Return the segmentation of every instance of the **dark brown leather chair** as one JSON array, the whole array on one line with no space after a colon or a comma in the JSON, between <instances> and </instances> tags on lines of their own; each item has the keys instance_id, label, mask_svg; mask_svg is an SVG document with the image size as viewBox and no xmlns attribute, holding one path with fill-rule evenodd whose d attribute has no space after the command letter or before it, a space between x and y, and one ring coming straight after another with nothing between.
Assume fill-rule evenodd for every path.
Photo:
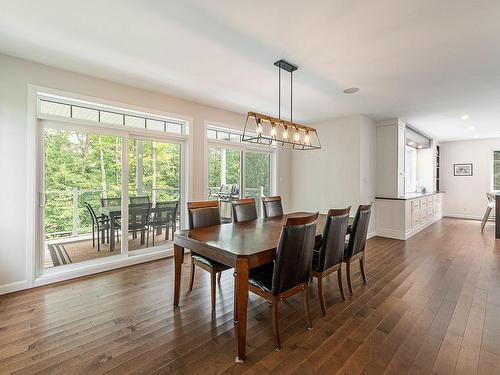
<instances>
[{"instance_id":1,"label":"dark brown leather chair","mask_svg":"<svg viewBox=\"0 0 500 375\"><path fill-rule=\"evenodd\" d=\"M233 222L239 222L255 220L258 218L255 199L253 198L246 198L242 199L236 200L232 202L233 218Z\"/></svg>"},{"instance_id":2,"label":"dark brown leather chair","mask_svg":"<svg viewBox=\"0 0 500 375\"><path fill-rule=\"evenodd\" d=\"M200 201L196 202L187 202L188 212L189 228L192 229L217 225L221 224L218 201ZM221 272L231 268L199 254L191 252L191 269L189 291L192 291L195 271L195 265L210 273L211 291L211 303L212 311L215 311L215 304L216 276L218 273L218 281L220 282Z\"/></svg>"},{"instance_id":3,"label":"dark brown leather chair","mask_svg":"<svg viewBox=\"0 0 500 375\"><path fill-rule=\"evenodd\" d=\"M319 249L313 253L312 276L318 278L318 294L323 316L326 316L326 311L324 299L323 282L323 278L337 271L338 284L342 300L345 300L342 283L341 274L341 267L344 257L345 239L348 227L350 207L343 209L330 209L325 224Z\"/></svg>"},{"instance_id":4,"label":"dark brown leather chair","mask_svg":"<svg viewBox=\"0 0 500 375\"><path fill-rule=\"evenodd\" d=\"M354 218L348 243L345 246L343 263L346 263L346 273L349 291L351 295L353 294L350 271L350 264L357 259L359 259L361 274L365 285L367 281L365 270L365 248L371 212L371 204L369 205L360 205Z\"/></svg>"},{"instance_id":5,"label":"dark brown leather chair","mask_svg":"<svg viewBox=\"0 0 500 375\"><path fill-rule=\"evenodd\" d=\"M262 197L262 202L264 210L264 216L265 218L270 217L283 216L283 210L282 206L281 197L279 196L274 196L270 197Z\"/></svg>"},{"instance_id":6,"label":"dark brown leather chair","mask_svg":"<svg viewBox=\"0 0 500 375\"><path fill-rule=\"evenodd\" d=\"M274 262L250 270L249 277L249 291L261 296L272 303L272 320L276 349L281 350L278 321L278 302L300 292L303 292L307 329L312 329L309 313L308 287L310 274L318 213L316 214L304 217L288 218L282 228L277 250Z\"/></svg>"}]
</instances>

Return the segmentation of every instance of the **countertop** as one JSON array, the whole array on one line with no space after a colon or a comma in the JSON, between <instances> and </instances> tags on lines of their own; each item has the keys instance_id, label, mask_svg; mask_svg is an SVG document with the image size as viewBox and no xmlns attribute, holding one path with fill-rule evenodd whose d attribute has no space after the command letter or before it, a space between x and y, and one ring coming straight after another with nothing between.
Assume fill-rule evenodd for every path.
<instances>
[{"instance_id":1,"label":"countertop","mask_svg":"<svg viewBox=\"0 0 500 375\"><path fill-rule=\"evenodd\" d=\"M443 193L443 191L438 191L436 192L415 193L408 193L403 195L397 196L376 196L375 199L397 200L408 200L434 195L439 193Z\"/></svg>"}]
</instances>

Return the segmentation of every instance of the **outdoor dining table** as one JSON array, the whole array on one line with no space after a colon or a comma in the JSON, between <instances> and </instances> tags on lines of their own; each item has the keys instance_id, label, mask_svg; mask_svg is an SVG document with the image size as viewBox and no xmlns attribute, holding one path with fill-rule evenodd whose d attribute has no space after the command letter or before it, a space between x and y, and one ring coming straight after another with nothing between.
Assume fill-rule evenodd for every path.
<instances>
[{"instance_id":1,"label":"outdoor dining table","mask_svg":"<svg viewBox=\"0 0 500 375\"><path fill-rule=\"evenodd\" d=\"M246 356L246 337L247 319L248 285L249 270L256 267L272 262L275 258L275 254L281 231L282 225L288 217L297 217L311 215L306 212L298 212L271 218L264 218L252 221L224 224L208 227L186 230L177 230L174 237L174 261L175 269L173 307L179 307L181 274L185 248L226 265L235 268L236 272L237 330L237 362L244 361ZM327 215L320 214L317 221L316 238L320 240ZM349 231L352 223L352 218L349 218Z\"/></svg>"},{"instance_id":2,"label":"outdoor dining table","mask_svg":"<svg viewBox=\"0 0 500 375\"><path fill-rule=\"evenodd\" d=\"M106 207L101 207L99 213L100 211L100 214L108 217L110 221L110 228L114 228L117 221L117 220L121 218L122 214L122 210L121 206L108 206ZM109 238L110 242L110 251L114 251L115 247L115 237L111 234ZM155 211L155 209L154 205L151 209L151 210L152 215Z\"/></svg>"}]
</instances>

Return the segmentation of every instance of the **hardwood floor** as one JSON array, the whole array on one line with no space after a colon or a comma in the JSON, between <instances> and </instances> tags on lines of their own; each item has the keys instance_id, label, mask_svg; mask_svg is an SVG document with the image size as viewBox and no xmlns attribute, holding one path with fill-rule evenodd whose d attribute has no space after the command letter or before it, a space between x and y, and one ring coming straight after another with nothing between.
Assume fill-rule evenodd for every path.
<instances>
[{"instance_id":1,"label":"hardwood floor","mask_svg":"<svg viewBox=\"0 0 500 375\"><path fill-rule=\"evenodd\" d=\"M254 295L250 295L249 306L247 362L235 364L236 348L233 320L233 278L231 270L224 272L217 296L216 317L211 316L208 273L197 272L193 291L188 293L189 262L184 263L180 309L173 309L173 259L168 259L135 266L77 280L8 295L0 296L0 373L40 374L174 374L246 373L260 375L271 372L279 374L335 373L392 374L416 373L457 374L500 374L500 241L494 242L494 225L488 225L481 236L479 222L444 219L405 242L381 238L368 240L366 264L368 285L363 285L357 263L352 263L354 296L346 295L346 301L342 304L335 274L325 279L326 317L322 317L315 285L310 288L313 331L306 332L301 295L293 296L280 305L281 352L274 351L271 321L271 305Z\"/></svg>"}]
</instances>

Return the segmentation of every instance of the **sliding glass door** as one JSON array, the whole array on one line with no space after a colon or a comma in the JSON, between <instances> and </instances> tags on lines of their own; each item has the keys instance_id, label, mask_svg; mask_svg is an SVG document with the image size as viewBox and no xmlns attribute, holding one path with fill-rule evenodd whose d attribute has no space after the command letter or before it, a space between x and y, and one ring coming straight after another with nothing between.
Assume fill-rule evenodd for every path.
<instances>
[{"instance_id":1,"label":"sliding glass door","mask_svg":"<svg viewBox=\"0 0 500 375\"><path fill-rule=\"evenodd\" d=\"M245 172L244 177L245 184L244 191L244 196L255 198L259 215L261 212L261 197L271 195L271 153L249 151L245 151L244 156L244 168Z\"/></svg>"},{"instance_id":2,"label":"sliding glass door","mask_svg":"<svg viewBox=\"0 0 500 375\"><path fill-rule=\"evenodd\" d=\"M105 216L101 209L103 202L120 202L122 194L122 153L123 137L97 134L91 132L66 130L44 127L43 132L43 193L42 197L43 215L43 267L48 269L114 255L120 254L121 250L119 246L113 248L109 245L117 239L121 228L119 220L110 223L109 216ZM116 217L121 216L121 204L114 204Z\"/></svg>"}]
</instances>

